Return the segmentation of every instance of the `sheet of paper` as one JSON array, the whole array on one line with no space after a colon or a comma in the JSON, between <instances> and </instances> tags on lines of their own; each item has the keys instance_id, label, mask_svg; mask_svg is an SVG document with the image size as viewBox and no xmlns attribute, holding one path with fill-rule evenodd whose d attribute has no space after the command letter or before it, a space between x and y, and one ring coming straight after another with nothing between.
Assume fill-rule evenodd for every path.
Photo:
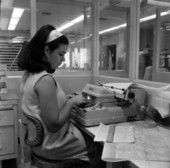
<instances>
[{"instance_id":1,"label":"sheet of paper","mask_svg":"<svg viewBox=\"0 0 170 168\"><path fill-rule=\"evenodd\" d=\"M114 136L113 142L116 143L131 143L135 142L133 127L134 126L116 126Z\"/></svg>"},{"instance_id":2,"label":"sheet of paper","mask_svg":"<svg viewBox=\"0 0 170 168\"><path fill-rule=\"evenodd\" d=\"M136 160L155 161L170 161L170 150L168 138L164 138L158 127L149 128L145 128L143 123L138 125L134 125L135 141L134 143L115 143L116 145L116 153L114 156L115 159Z\"/></svg>"},{"instance_id":3,"label":"sheet of paper","mask_svg":"<svg viewBox=\"0 0 170 168\"><path fill-rule=\"evenodd\" d=\"M116 162L125 161L125 159L117 159L116 156L116 144L112 143L104 143L104 146L102 156L102 160L109 162Z\"/></svg>"},{"instance_id":4,"label":"sheet of paper","mask_svg":"<svg viewBox=\"0 0 170 168\"><path fill-rule=\"evenodd\" d=\"M163 128L158 126L152 127L146 127L146 121L140 121L136 122L130 122L128 125L123 123L117 124L116 125L115 129L110 129L108 125L101 124L102 128L108 133L110 131L114 132L113 136L114 134L113 142L107 143L108 135L104 134L105 138L105 141L102 155L102 159L105 161L111 162L115 162L123 160L132 160L153 161L169 162L170 160L170 135L169 130Z\"/></svg>"},{"instance_id":5,"label":"sheet of paper","mask_svg":"<svg viewBox=\"0 0 170 168\"><path fill-rule=\"evenodd\" d=\"M110 162L114 162L115 161L116 149L116 145L112 143L105 143L104 146L102 156L102 160Z\"/></svg>"},{"instance_id":6,"label":"sheet of paper","mask_svg":"<svg viewBox=\"0 0 170 168\"><path fill-rule=\"evenodd\" d=\"M116 88L121 88L128 89L129 87L130 86L134 83L127 83L123 82L125 83L121 82L123 83L105 83L104 86L111 86L109 87L114 86Z\"/></svg>"},{"instance_id":7,"label":"sheet of paper","mask_svg":"<svg viewBox=\"0 0 170 168\"><path fill-rule=\"evenodd\" d=\"M105 83L104 86L109 87L113 87L113 89L111 88L107 88L113 91L116 90L116 92L121 93L125 91L121 90L122 89L126 90L134 83Z\"/></svg>"},{"instance_id":8,"label":"sheet of paper","mask_svg":"<svg viewBox=\"0 0 170 168\"><path fill-rule=\"evenodd\" d=\"M134 140L134 135L133 126L123 125L118 125L116 126L112 124L113 125L105 125L102 123L100 123L98 130L95 136L94 141L106 142L115 143L132 143L136 140Z\"/></svg>"},{"instance_id":9,"label":"sheet of paper","mask_svg":"<svg viewBox=\"0 0 170 168\"><path fill-rule=\"evenodd\" d=\"M170 115L170 101L168 99L162 98L158 96L157 97L153 96L149 96L148 100L148 104L151 105L156 109L157 109L162 117L163 118L164 118Z\"/></svg>"},{"instance_id":10,"label":"sheet of paper","mask_svg":"<svg viewBox=\"0 0 170 168\"><path fill-rule=\"evenodd\" d=\"M110 125L109 127L109 125L105 125L102 123L100 123L98 130L95 136L94 141L97 141L106 142L109 130Z\"/></svg>"}]
</instances>

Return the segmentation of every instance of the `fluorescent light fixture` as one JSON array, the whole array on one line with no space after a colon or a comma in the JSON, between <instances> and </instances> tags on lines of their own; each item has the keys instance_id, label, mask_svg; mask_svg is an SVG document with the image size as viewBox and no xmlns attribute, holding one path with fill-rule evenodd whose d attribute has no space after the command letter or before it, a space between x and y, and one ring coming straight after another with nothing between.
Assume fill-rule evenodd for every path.
<instances>
[{"instance_id":1,"label":"fluorescent light fixture","mask_svg":"<svg viewBox=\"0 0 170 168\"><path fill-rule=\"evenodd\" d=\"M154 15L148 16L140 19L140 22L143 22L151 20L156 18L156 14Z\"/></svg>"},{"instance_id":2,"label":"fluorescent light fixture","mask_svg":"<svg viewBox=\"0 0 170 168\"><path fill-rule=\"evenodd\" d=\"M125 23L114 27L113 27L100 31L99 34L103 34L108 32L120 29L125 27L128 25ZM151 20L156 18L156 15L150 15L152 16L145 17L140 19L140 22L143 22Z\"/></svg>"},{"instance_id":3,"label":"fluorescent light fixture","mask_svg":"<svg viewBox=\"0 0 170 168\"><path fill-rule=\"evenodd\" d=\"M83 20L84 20L84 16L82 15L77 18L68 23L57 29L59 31L61 31ZM103 34L108 32L120 29L125 27L128 25L125 23L114 27L113 27L106 29L103 30L99 32L99 34ZM151 15L140 19L140 22L145 22L156 18L156 14L152 15ZM170 10L164 12L163 13L162 11L160 15L163 16L170 14ZM88 38L90 38L90 36L85 37L81 38L84 40ZM73 44L74 44L74 42L70 43ZM88 17L90 17L89 15Z\"/></svg>"},{"instance_id":4,"label":"fluorescent light fixture","mask_svg":"<svg viewBox=\"0 0 170 168\"><path fill-rule=\"evenodd\" d=\"M15 30L16 26L14 25L9 25L8 28L8 30Z\"/></svg>"},{"instance_id":5,"label":"fluorescent light fixture","mask_svg":"<svg viewBox=\"0 0 170 168\"><path fill-rule=\"evenodd\" d=\"M82 15L73 20L71 22L75 24L79 22L84 20L84 15Z\"/></svg>"},{"instance_id":6,"label":"fluorescent light fixture","mask_svg":"<svg viewBox=\"0 0 170 168\"><path fill-rule=\"evenodd\" d=\"M13 9L12 18L20 18L22 15L24 11L24 9L22 8L15 8Z\"/></svg>"},{"instance_id":7,"label":"fluorescent light fixture","mask_svg":"<svg viewBox=\"0 0 170 168\"><path fill-rule=\"evenodd\" d=\"M103 34L111 31L117 30L123 28L127 26L125 22L124 24L123 24L113 27L100 31L99 34ZM145 22L156 18L156 14L152 15L151 15L140 19L140 22ZM163 13L162 11L160 15L163 16L170 14L170 10L164 12Z\"/></svg>"},{"instance_id":8,"label":"fluorescent light fixture","mask_svg":"<svg viewBox=\"0 0 170 168\"><path fill-rule=\"evenodd\" d=\"M10 25L14 25L18 24L19 20L19 18L11 18L10 23Z\"/></svg>"},{"instance_id":9,"label":"fluorescent light fixture","mask_svg":"<svg viewBox=\"0 0 170 168\"><path fill-rule=\"evenodd\" d=\"M147 3L151 5L159 6L166 7L170 7L170 3L169 2L165 2L152 0L147 0Z\"/></svg>"},{"instance_id":10,"label":"fluorescent light fixture","mask_svg":"<svg viewBox=\"0 0 170 168\"><path fill-rule=\"evenodd\" d=\"M170 10L164 12L163 13L162 11L160 15L163 16L170 14Z\"/></svg>"},{"instance_id":11,"label":"fluorescent light fixture","mask_svg":"<svg viewBox=\"0 0 170 168\"><path fill-rule=\"evenodd\" d=\"M57 29L59 32L60 32L74 25L73 24L73 23L70 22L66 24Z\"/></svg>"},{"instance_id":12,"label":"fluorescent light fixture","mask_svg":"<svg viewBox=\"0 0 170 168\"><path fill-rule=\"evenodd\" d=\"M61 32L62 31L80 22L84 20L84 15L80 15L80 16L67 23L62 26L60 26L57 30ZM87 15L87 18L91 17L89 16L91 15Z\"/></svg>"},{"instance_id":13,"label":"fluorescent light fixture","mask_svg":"<svg viewBox=\"0 0 170 168\"><path fill-rule=\"evenodd\" d=\"M120 29L125 27L128 25L125 23L114 27L113 27L100 31L99 34L103 34L108 32ZM143 22L157 18L156 17L156 15L150 15L152 16L145 17L140 19L140 22Z\"/></svg>"},{"instance_id":14,"label":"fluorescent light fixture","mask_svg":"<svg viewBox=\"0 0 170 168\"><path fill-rule=\"evenodd\" d=\"M13 13L12 13L10 21L8 26L8 30L15 30L16 27L24 11L24 9L22 8L14 8L13 11Z\"/></svg>"},{"instance_id":15,"label":"fluorescent light fixture","mask_svg":"<svg viewBox=\"0 0 170 168\"><path fill-rule=\"evenodd\" d=\"M121 28L123 28L127 26L127 24L126 23L113 27L109 28L99 32L99 34L101 34L112 31L117 30Z\"/></svg>"}]
</instances>

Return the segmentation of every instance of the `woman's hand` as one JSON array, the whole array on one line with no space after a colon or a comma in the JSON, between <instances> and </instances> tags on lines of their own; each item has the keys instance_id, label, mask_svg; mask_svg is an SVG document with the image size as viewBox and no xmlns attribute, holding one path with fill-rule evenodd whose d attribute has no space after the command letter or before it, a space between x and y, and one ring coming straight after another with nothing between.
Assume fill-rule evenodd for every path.
<instances>
[{"instance_id":1,"label":"woman's hand","mask_svg":"<svg viewBox=\"0 0 170 168\"><path fill-rule=\"evenodd\" d=\"M72 95L74 96L67 100L69 101L74 105L78 105L85 102L85 98L82 97L82 95Z\"/></svg>"},{"instance_id":2,"label":"woman's hand","mask_svg":"<svg viewBox=\"0 0 170 168\"><path fill-rule=\"evenodd\" d=\"M72 94L69 94L67 95L66 96L67 99L70 99L76 96Z\"/></svg>"}]
</instances>

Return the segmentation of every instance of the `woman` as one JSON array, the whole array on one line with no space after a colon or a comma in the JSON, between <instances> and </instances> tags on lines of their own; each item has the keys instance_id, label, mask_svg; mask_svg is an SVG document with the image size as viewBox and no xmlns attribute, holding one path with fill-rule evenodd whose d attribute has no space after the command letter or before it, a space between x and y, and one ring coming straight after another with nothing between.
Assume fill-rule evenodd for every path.
<instances>
[{"instance_id":1,"label":"woman","mask_svg":"<svg viewBox=\"0 0 170 168\"><path fill-rule=\"evenodd\" d=\"M22 110L28 115L33 116L37 118L41 121L45 131L43 142L41 146L33 147L33 152L39 156L46 159L55 160L62 160L73 159L82 161L83 165L87 164L87 168L94 167L98 168L106 165L100 160L101 154L101 148L98 146L90 139L81 133L79 129L73 125L70 121L70 113L73 106L80 104L85 100L80 96L75 96L67 98L65 94L58 83L51 74L55 72L55 71L61 64L65 60L64 56L68 49L69 42L67 37L58 32L53 26L49 25L45 25L38 31L29 43L24 52L19 58L18 66L24 71L21 82L22 100Z\"/></svg>"}]
</instances>

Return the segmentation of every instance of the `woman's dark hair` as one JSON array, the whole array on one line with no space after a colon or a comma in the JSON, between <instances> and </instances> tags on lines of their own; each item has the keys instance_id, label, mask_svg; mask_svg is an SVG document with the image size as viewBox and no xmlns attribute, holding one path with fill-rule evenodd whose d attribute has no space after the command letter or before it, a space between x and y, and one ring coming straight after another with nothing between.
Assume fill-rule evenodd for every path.
<instances>
[{"instance_id":1,"label":"woman's dark hair","mask_svg":"<svg viewBox=\"0 0 170 168\"><path fill-rule=\"evenodd\" d=\"M39 29L35 35L27 45L19 56L18 61L18 65L21 70L26 70L33 73L37 73L45 70L50 73L52 73L56 70L54 69L52 69L50 64L48 62L44 62L43 60L44 54L45 56L44 50L45 46L48 46L51 52L56 49L62 44L68 45L69 43L69 42L66 36L63 35L56 39L46 44L46 42L51 31L56 30L54 29L56 28L51 25L45 25Z\"/></svg>"}]
</instances>

